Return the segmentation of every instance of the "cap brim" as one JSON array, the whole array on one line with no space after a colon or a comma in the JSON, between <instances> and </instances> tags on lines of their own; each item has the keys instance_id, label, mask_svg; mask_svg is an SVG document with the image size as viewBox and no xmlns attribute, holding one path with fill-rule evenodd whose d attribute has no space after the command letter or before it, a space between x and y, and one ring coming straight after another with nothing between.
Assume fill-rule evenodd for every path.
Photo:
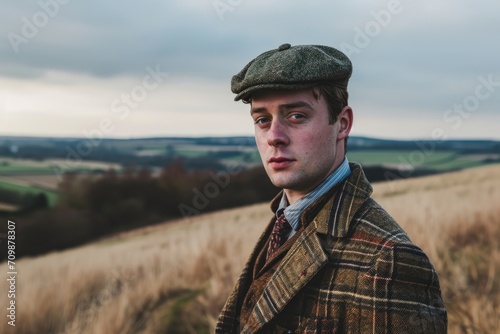
<instances>
[{"instance_id":1,"label":"cap brim","mask_svg":"<svg viewBox=\"0 0 500 334\"><path fill-rule=\"evenodd\" d=\"M305 83L303 84L297 83L293 84L261 84L252 86L245 89L236 95L233 101L245 100L249 100L253 94L259 91L268 90L297 90L309 88L316 86L321 83Z\"/></svg>"}]
</instances>

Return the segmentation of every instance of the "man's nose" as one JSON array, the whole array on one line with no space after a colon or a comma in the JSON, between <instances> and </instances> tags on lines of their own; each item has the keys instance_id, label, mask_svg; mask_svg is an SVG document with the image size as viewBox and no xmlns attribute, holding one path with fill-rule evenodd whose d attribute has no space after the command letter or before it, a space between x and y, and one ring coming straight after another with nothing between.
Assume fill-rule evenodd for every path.
<instances>
[{"instance_id":1,"label":"man's nose","mask_svg":"<svg viewBox=\"0 0 500 334\"><path fill-rule=\"evenodd\" d=\"M289 137L288 137L286 124L284 124L284 121L278 118L279 119L274 119L271 121L271 125L267 134L268 136L268 144L272 146L287 145L289 142Z\"/></svg>"}]
</instances>

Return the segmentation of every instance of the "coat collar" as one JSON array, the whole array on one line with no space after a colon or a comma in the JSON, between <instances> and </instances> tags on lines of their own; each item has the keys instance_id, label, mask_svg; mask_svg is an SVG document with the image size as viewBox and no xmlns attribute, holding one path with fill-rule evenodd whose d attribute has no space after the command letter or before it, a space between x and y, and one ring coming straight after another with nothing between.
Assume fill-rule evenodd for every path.
<instances>
[{"instance_id":1,"label":"coat collar","mask_svg":"<svg viewBox=\"0 0 500 334\"><path fill-rule=\"evenodd\" d=\"M271 321L310 280L314 277L327 261L333 246L327 246L325 240L330 239L343 238L347 235L353 217L370 196L372 192L372 188L366 178L359 164L350 163L351 175L344 181L335 186L303 212L301 222L307 225L285 256L271 278L257 302L246 324L242 329L241 333L254 333ZM279 194L273 201L272 207L274 209L275 201L280 198Z\"/></svg>"},{"instance_id":2,"label":"coat collar","mask_svg":"<svg viewBox=\"0 0 500 334\"><path fill-rule=\"evenodd\" d=\"M351 171L351 175L343 182L337 185L330 195L330 199L317 214L306 212L302 216L303 220L312 219L317 227L317 232L323 234L330 235L334 237L342 238L346 236L349 231L352 220L354 216L357 212L370 197L373 191L373 189L366 177L360 165L356 163L350 163Z\"/></svg>"},{"instance_id":3,"label":"coat collar","mask_svg":"<svg viewBox=\"0 0 500 334\"><path fill-rule=\"evenodd\" d=\"M307 225L311 222L316 222L317 228L317 232L323 234L330 234L336 237L345 237L349 229L349 226L353 216L365 201L371 196L373 189L366 177L359 163L349 162L351 174L343 181L333 187L317 200L304 210L301 216L301 225ZM271 209L274 213L278 208L283 192L282 190L271 202Z\"/></svg>"}]
</instances>

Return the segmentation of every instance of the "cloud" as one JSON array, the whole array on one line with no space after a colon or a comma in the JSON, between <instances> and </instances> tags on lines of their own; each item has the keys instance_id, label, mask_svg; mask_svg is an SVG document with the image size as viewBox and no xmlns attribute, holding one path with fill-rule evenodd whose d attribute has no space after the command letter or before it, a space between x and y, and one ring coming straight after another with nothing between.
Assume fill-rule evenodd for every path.
<instances>
[{"instance_id":1,"label":"cloud","mask_svg":"<svg viewBox=\"0 0 500 334\"><path fill-rule=\"evenodd\" d=\"M0 56L3 63L35 69L47 69L83 72L98 76L111 76L126 73L139 74L145 64L162 63L180 74L220 77L220 72L226 75L228 66L239 67L258 54L287 41L293 44L320 43L338 46L342 42L353 43L354 27L364 28L367 23L374 20L372 13L387 10L389 1L353 2L349 4L333 4L327 1L318 1L313 4L296 1L242 1L230 11L224 12L224 21L220 20L211 2L149 0L140 4L115 1L100 2L95 0L82 2L71 1L66 5L60 4L56 14L27 45L20 45L20 52L16 55L5 38ZM467 59L470 55L486 49L499 53L492 46L492 39L499 24L493 14L498 7L476 4L472 7L465 1L458 2L445 1L440 3L399 1L400 13L393 15L388 26L383 29L359 55L354 54L353 58L365 62L364 54L375 54L371 63L384 65L384 59L393 64L393 58L425 68L456 71L456 58ZM33 22L33 15L43 10L39 4L7 2L0 15L3 36L12 31L22 36L23 16ZM483 54L489 65L496 58ZM57 3L58 0L40 0L40 3ZM13 75L12 71L2 72L6 75ZM376 52L384 56L377 58Z\"/></svg>"},{"instance_id":2,"label":"cloud","mask_svg":"<svg viewBox=\"0 0 500 334\"><path fill-rule=\"evenodd\" d=\"M340 48L348 44L357 49L350 56L354 64L354 72L350 85L351 101L356 105L376 110L380 117L400 117L402 123L418 114L435 121L444 111L473 93L480 76L492 75L499 82L500 45L496 41L500 25L497 15L500 9L500 3L491 1L473 3L468 1L355 0L347 2L283 0L270 2L262 0L220 1L228 5L222 15L214 6L215 0L175 0L171 1L149 0L141 2L100 1L48 0L33 2L3 1L0 6L0 77L5 87L21 84L35 87L34 91L52 91L46 95L33 93L23 104L18 94L3 92L0 99L10 102L3 108L9 110L21 106L33 113L47 112L51 107L61 112L73 102L64 97L58 99L66 104L55 105L49 100L64 92L73 97L79 84L81 95L76 99L82 107L74 109L84 114L85 107L92 108L91 115L110 106L103 106L113 100L113 94L130 89L126 85L141 80L146 66L159 66L170 73L168 88L147 102L148 113L165 112L195 113L204 108L230 114L234 105L221 99L232 99L229 89L229 79L258 54L287 42L293 44L325 44ZM47 14L48 20L28 42L18 46L19 52L14 52L8 36L12 33L22 36L26 21L33 23L40 12ZM500 92L495 92L488 100L482 101L475 118L482 117L487 124L498 111ZM203 87L223 88L226 93L202 94ZM54 81L66 82L54 91ZM204 100L191 98L193 91ZM50 8L54 15L48 15L45 8Z\"/></svg>"}]
</instances>

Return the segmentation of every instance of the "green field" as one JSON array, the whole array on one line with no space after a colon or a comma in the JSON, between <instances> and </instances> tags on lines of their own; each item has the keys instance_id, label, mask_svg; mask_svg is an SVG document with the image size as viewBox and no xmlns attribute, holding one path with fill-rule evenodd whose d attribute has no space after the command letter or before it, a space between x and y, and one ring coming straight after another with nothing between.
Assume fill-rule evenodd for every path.
<instances>
[{"instance_id":1,"label":"green field","mask_svg":"<svg viewBox=\"0 0 500 334\"><path fill-rule=\"evenodd\" d=\"M392 151L376 150L374 151L370 150L356 151L348 152L347 155L350 160L359 162L363 164L369 165L392 164L403 163L415 161L420 162L422 161L424 165L444 160L450 160L454 159L455 153L446 151L437 151L427 155L415 150L408 150ZM425 157L422 160L421 157Z\"/></svg>"},{"instance_id":2,"label":"green field","mask_svg":"<svg viewBox=\"0 0 500 334\"><path fill-rule=\"evenodd\" d=\"M50 174L68 171L78 172L82 172L96 170L106 170L112 167L118 170L121 168L120 164L95 161L81 161L76 164L70 163L63 160L57 159L38 160L10 158L0 158L0 175L29 174Z\"/></svg>"},{"instance_id":3,"label":"green field","mask_svg":"<svg viewBox=\"0 0 500 334\"><path fill-rule=\"evenodd\" d=\"M47 196L49 206L53 206L57 203L58 197L58 192L50 190L39 187L27 185L21 183L17 183L8 181L0 180L0 188L11 191L17 192L21 194L25 194L30 193L34 194L43 193Z\"/></svg>"},{"instance_id":4,"label":"green field","mask_svg":"<svg viewBox=\"0 0 500 334\"><path fill-rule=\"evenodd\" d=\"M16 174L21 173L28 174L26 173L32 174L49 173L53 172L53 168L46 166L38 166L16 165L0 165L0 175L3 174L3 175L8 174Z\"/></svg>"},{"instance_id":5,"label":"green field","mask_svg":"<svg viewBox=\"0 0 500 334\"><path fill-rule=\"evenodd\" d=\"M455 151L439 151L427 152L419 150L398 150L365 149L348 151L347 155L350 161L355 161L367 166L384 165L393 167L406 166L429 169L442 172L485 165L488 158L492 161L500 161L500 154L493 153L487 154L474 154L465 155ZM30 193L34 194L43 193L47 196L50 206L54 206L58 199L58 193L46 185L51 183L45 180L32 181L27 176L36 176L47 177L54 173L53 161L48 160L40 161L23 159L1 158L0 163L0 175L4 175L10 178L19 178L14 180L0 180L0 188L17 192L21 194ZM228 166L236 164L251 166L261 162L257 150L239 150L235 147L235 151L240 152L218 159L221 163ZM227 151L228 147L207 146L181 145L175 148L175 154L189 158L203 157L210 151L217 152ZM78 171L86 171L98 169L104 169L108 166L105 162L89 161L78 164ZM158 150L159 153L168 146L155 143L147 143L150 145L143 145L143 151ZM122 149L132 148L123 145ZM72 168L63 168L69 170Z\"/></svg>"},{"instance_id":6,"label":"green field","mask_svg":"<svg viewBox=\"0 0 500 334\"><path fill-rule=\"evenodd\" d=\"M416 168L425 168L443 171L479 166L485 164L480 157L475 156L463 155L448 151L436 151L428 153L423 151L415 150L386 151L382 150L353 151L347 153L349 161L355 161L365 165L410 165Z\"/></svg>"},{"instance_id":7,"label":"green field","mask_svg":"<svg viewBox=\"0 0 500 334\"><path fill-rule=\"evenodd\" d=\"M120 152L130 154L135 154L139 153L143 151L150 151L155 152L159 155L166 154L167 150L166 146L158 145L141 145L139 146L108 146L108 148L115 149L119 151Z\"/></svg>"},{"instance_id":8,"label":"green field","mask_svg":"<svg viewBox=\"0 0 500 334\"><path fill-rule=\"evenodd\" d=\"M206 155L206 151L200 150L192 150L184 149L180 149L175 151L176 154L187 158L194 158L201 157Z\"/></svg>"}]
</instances>

